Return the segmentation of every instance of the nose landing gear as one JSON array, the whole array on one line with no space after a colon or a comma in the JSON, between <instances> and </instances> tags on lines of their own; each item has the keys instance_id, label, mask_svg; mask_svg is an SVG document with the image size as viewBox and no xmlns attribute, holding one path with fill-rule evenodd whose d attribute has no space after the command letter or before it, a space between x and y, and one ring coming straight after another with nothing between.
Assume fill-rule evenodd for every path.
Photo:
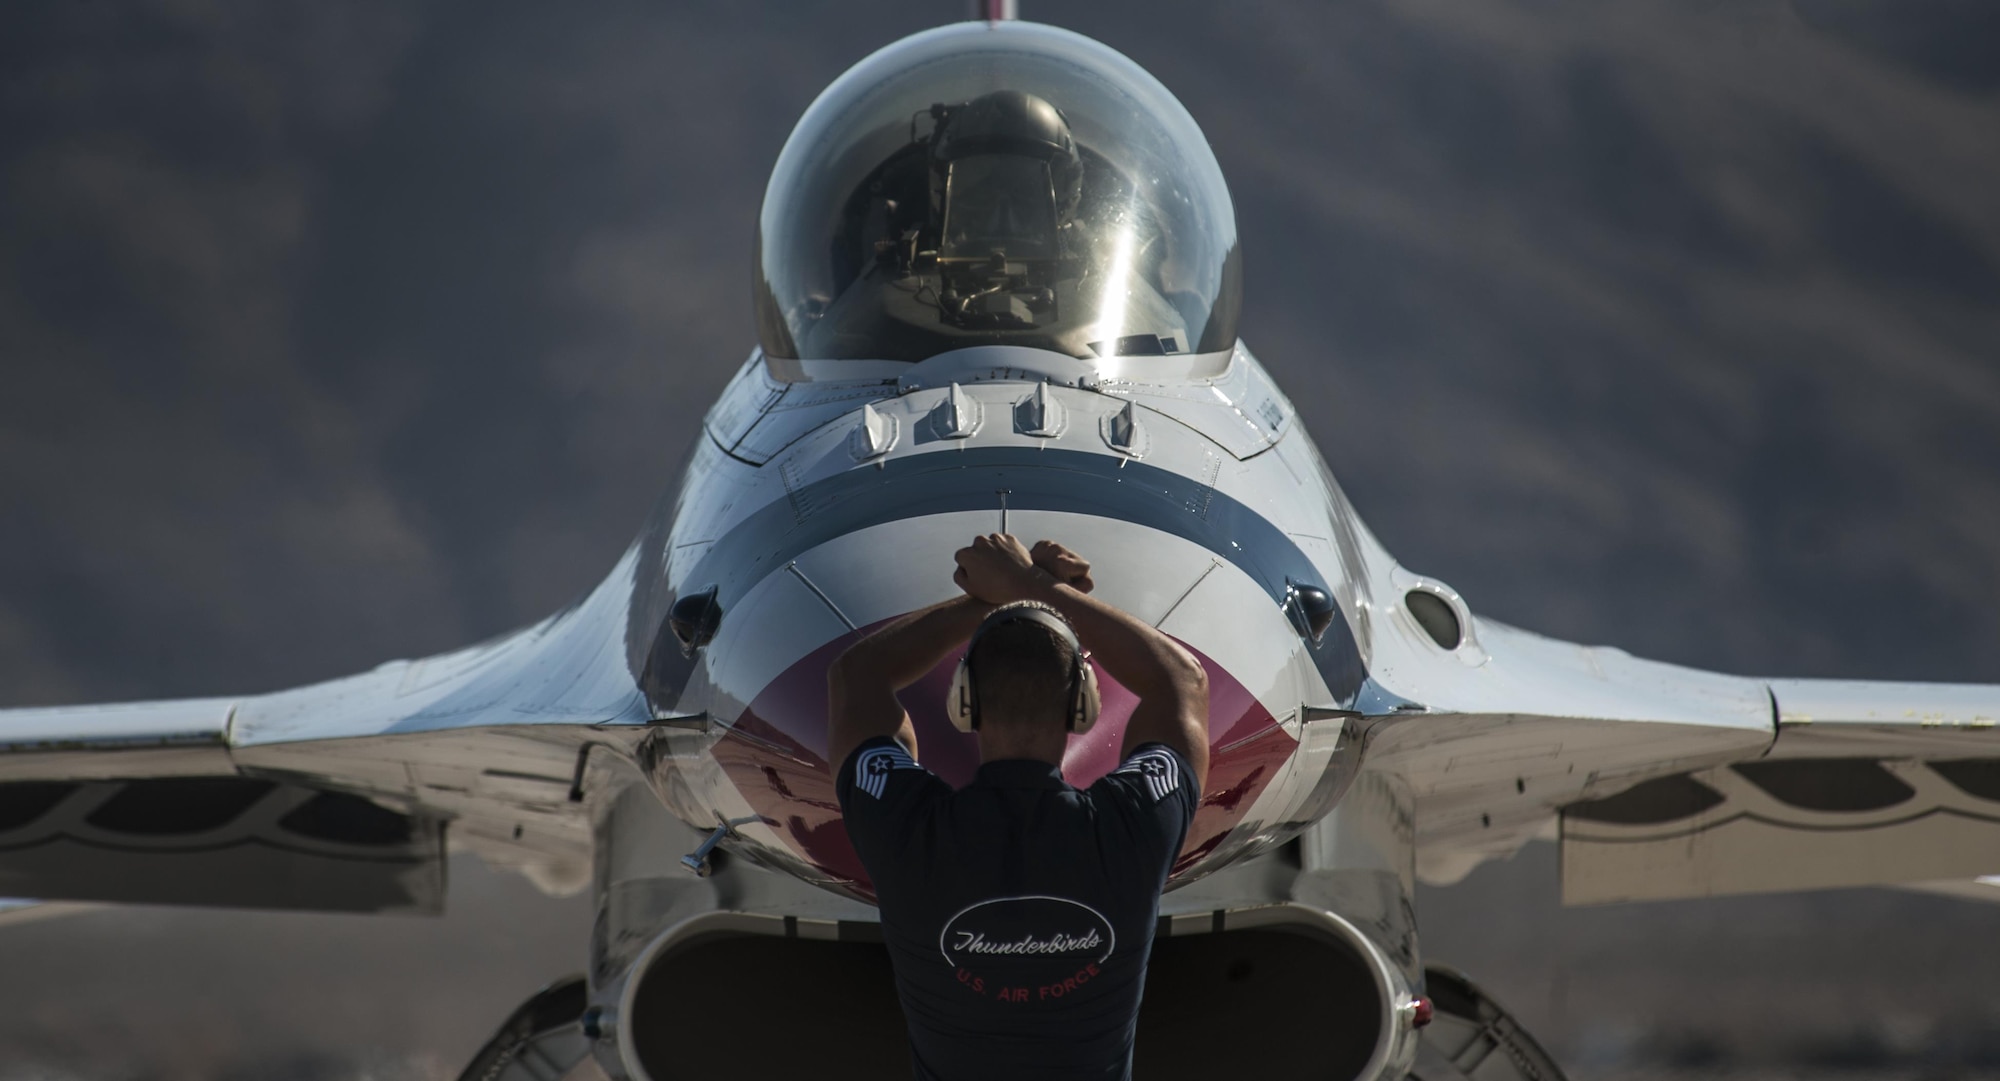
<instances>
[{"instance_id":1,"label":"nose landing gear","mask_svg":"<svg viewBox=\"0 0 2000 1081\"><path fill-rule=\"evenodd\" d=\"M561 1081L589 1056L591 1039L584 1031L583 1019L589 995L584 977L576 976L552 984L528 1000L511 1015L459 1076L459 1081Z\"/></svg>"}]
</instances>

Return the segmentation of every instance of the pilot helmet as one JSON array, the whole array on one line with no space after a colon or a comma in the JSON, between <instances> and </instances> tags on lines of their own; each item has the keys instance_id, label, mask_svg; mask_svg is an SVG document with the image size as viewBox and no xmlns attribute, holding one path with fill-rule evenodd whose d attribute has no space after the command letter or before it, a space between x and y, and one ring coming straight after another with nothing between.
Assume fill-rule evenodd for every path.
<instances>
[{"instance_id":1,"label":"pilot helmet","mask_svg":"<svg viewBox=\"0 0 2000 1081\"><path fill-rule=\"evenodd\" d=\"M940 322L960 328L1030 329L1056 315L1054 285L1061 270L1064 232L1072 224L1081 192L1082 168L1073 138L1059 109L1041 97L1018 90L996 90L959 105L935 104L931 108L929 216L909 254L932 261L940 286L937 297ZM926 255L913 250L928 241L934 245Z\"/></svg>"}]
</instances>

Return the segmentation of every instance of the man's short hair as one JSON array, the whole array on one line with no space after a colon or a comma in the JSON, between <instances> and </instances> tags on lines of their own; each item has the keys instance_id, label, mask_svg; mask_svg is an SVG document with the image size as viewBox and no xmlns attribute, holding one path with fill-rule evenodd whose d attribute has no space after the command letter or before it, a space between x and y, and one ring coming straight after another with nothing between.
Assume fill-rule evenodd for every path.
<instances>
[{"instance_id":1,"label":"man's short hair","mask_svg":"<svg viewBox=\"0 0 2000 1081\"><path fill-rule=\"evenodd\" d=\"M971 658L981 728L1050 725L1065 726L1070 704L1069 679L1074 659L1070 646L1048 627L1024 619L991 627L972 645Z\"/></svg>"}]
</instances>

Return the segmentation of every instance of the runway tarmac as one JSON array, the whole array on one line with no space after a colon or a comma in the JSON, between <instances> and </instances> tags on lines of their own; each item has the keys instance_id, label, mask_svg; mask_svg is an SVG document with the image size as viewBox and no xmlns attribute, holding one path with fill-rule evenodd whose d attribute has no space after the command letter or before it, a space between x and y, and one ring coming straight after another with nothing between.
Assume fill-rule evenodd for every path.
<instances>
[{"instance_id":1,"label":"runway tarmac","mask_svg":"<svg viewBox=\"0 0 2000 1081\"><path fill-rule=\"evenodd\" d=\"M2000 1077L2000 1005L1994 999L1987 944L2000 939L2000 908L1897 891L1848 891L1623 908L1563 909L1555 904L1553 850L1538 844L1514 862L1481 869L1459 887L1420 892L1426 954L1467 970L1503 1002L1579 1081L1823 1081L1935 1081ZM590 919L585 901L544 898L522 881L455 858L452 903L443 918L381 918L116 907L0 928L0 1081L450 1081L507 1013L541 985L581 967Z\"/></svg>"}]
</instances>

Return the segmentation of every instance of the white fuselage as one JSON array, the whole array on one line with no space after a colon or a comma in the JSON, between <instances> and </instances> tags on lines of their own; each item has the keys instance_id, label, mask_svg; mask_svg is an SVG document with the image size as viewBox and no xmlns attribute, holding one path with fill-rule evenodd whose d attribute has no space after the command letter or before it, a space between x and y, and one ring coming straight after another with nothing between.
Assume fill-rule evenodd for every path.
<instances>
[{"instance_id":1,"label":"white fuselage","mask_svg":"<svg viewBox=\"0 0 2000 1081\"><path fill-rule=\"evenodd\" d=\"M1352 778L1358 755L1340 717L1363 691L1369 630L1359 526L1286 401L1246 349L1205 357L1123 358L1124 372L1095 371L1069 358L1027 349L989 347L949 353L919 365L769 363L754 355L710 412L665 536L640 541L660 562L635 574L634 611L665 612L675 599L712 592L720 614L712 639L688 651L662 627L642 679L656 717L706 717L655 762L653 787L688 824L735 823L732 842L762 863L843 893L867 895L867 884L841 830L825 748L824 667L843 647L885 620L954 595L952 552L978 534L1001 531L1062 541L1095 562L1099 596L1174 635L1208 665L1212 687L1212 778L1173 880L1179 884L1289 838L1326 813ZM926 765L954 784L970 779L977 748L947 723L942 706L947 665L905 694ZM1085 784L1112 768L1133 697L1111 683L1104 724L1072 741L1063 766L1072 783ZM1320 589L1337 607L1316 640L1286 608L1292 588Z\"/></svg>"}]
</instances>

